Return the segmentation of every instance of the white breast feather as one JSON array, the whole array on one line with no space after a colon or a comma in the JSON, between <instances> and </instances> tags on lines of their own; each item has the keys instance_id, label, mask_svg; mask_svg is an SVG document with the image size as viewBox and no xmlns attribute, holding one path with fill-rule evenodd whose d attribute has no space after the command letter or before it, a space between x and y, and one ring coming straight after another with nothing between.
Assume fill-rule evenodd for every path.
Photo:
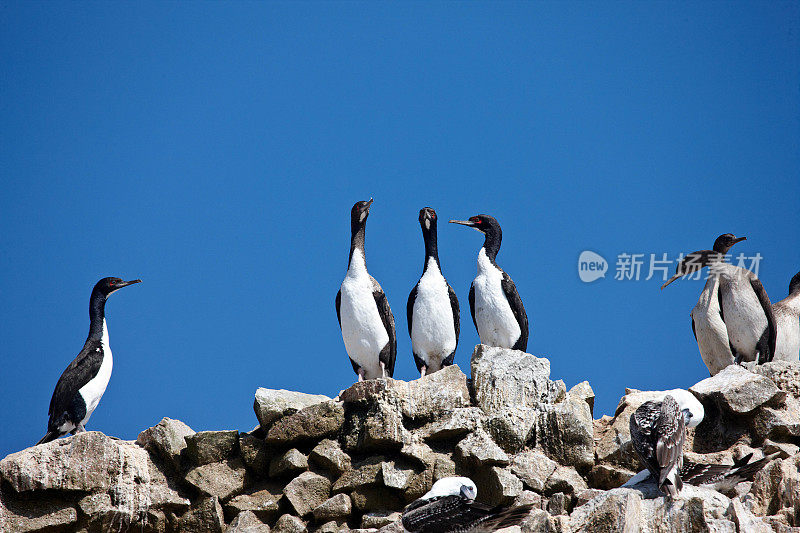
<instances>
[{"instance_id":1,"label":"white breast feather","mask_svg":"<svg viewBox=\"0 0 800 533\"><path fill-rule=\"evenodd\" d=\"M364 369L365 379L374 379L382 376L379 359L379 354L389 341L389 337L381 318L373 296L373 283L366 269L363 254L355 248L347 274L341 286L340 312L342 336L349 357Z\"/></svg>"},{"instance_id":2,"label":"white breast feather","mask_svg":"<svg viewBox=\"0 0 800 533\"><path fill-rule=\"evenodd\" d=\"M777 331L776 352L773 360L794 361L800 360L800 321L797 316L800 315L800 296L790 296L776 303L773 307L776 320Z\"/></svg>"},{"instance_id":3,"label":"white breast feather","mask_svg":"<svg viewBox=\"0 0 800 533\"><path fill-rule=\"evenodd\" d=\"M691 313L701 357L712 375L716 374L726 367L734 363L734 357L730 350L727 331L725 324L721 317L718 296L718 278L710 275L698 301Z\"/></svg>"},{"instance_id":4,"label":"white breast feather","mask_svg":"<svg viewBox=\"0 0 800 533\"><path fill-rule=\"evenodd\" d=\"M412 312L412 327L411 336L413 352L425 362L430 373L440 369L442 360L451 354L456 348L455 328L447 284L439 269L438 265L433 258L429 258L427 268L418 284L416 297Z\"/></svg>"},{"instance_id":5,"label":"white breast feather","mask_svg":"<svg viewBox=\"0 0 800 533\"><path fill-rule=\"evenodd\" d=\"M729 339L734 348L744 361L755 361L757 354L757 344L767 325L767 320L762 307L750 283L750 271L723 262L720 266L720 288L722 299L722 308Z\"/></svg>"},{"instance_id":6,"label":"white breast feather","mask_svg":"<svg viewBox=\"0 0 800 533\"><path fill-rule=\"evenodd\" d=\"M491 346L508 348L512 348L519 338L521 333L521 329L502 289L502 273L494 266L486 255L485 249L481 248L478 257L478 274L473 283L474 293L475 319L481 343Z\"/></svg>"},{"instance_id":7,"label":"white breast feather","mask_svg":"<svg viewBox=\"0 0 800 533\"><path fill-rule=\"evenodd\" d=\"M103 332L101 341L103 352L103 360L100 368L96 376L83 386L79 391L86 404L86 414L81 423L86 424L98 404L108 385L112 371L113 363L113 359L109 344L109 338L106 323L104 318L103 325Z\"/></svg>"}]
</instances>

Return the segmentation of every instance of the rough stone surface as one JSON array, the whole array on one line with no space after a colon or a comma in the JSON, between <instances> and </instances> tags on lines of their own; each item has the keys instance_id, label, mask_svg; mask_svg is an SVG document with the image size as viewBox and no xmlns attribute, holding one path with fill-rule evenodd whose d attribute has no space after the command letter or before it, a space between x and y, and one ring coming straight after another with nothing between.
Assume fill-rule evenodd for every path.
<instances>
[{"instance_id":1,"label":"rough stone surface","mask_svg":"<svg viewBox=\"0 0 800 533\"><path fill-rule=\"evenodd\" d=\"M401 512L373 512L365 513L362 517L361 527L365 529L378 529L396 522L400 520L401 516Z\"/></svg>"},{"instance_id":2,"label":"rough stone surface","mask_svg":"<svg viewBox=\"0 0 800 533\"><path fill-rule=\"evenodd\" d=\"M300 518L288 514L284 514L277 521L272 531L278 533L306 533L307 529L306 524Z\"/></svg>"},{"instance_id":3,"label":"rough stone surface","mask_svg":"<svg viewBox=\"0 0 800 533\"><path fill-rule=\"evenodd\" d=\"M332 401L326 401L306 407L295 413L281 418L271 426L265 439L267 443L278 443L286 445L290 445L300 442L305 442L322 439L336 432L342 427L344 420L344 410L341 403Z\"/></svg>"},{"instance_id":4,"label":"rough stone surface","mask_svg":"<svg viewBox=\"0 0 800 533\"><path fill-rule=\"evenodd\" d=\"M351 459L348 455L344 453L339 445L336 441L329 439L325 439L312 449L309 455L309 460L317 464L332 474L339 475L352 467Z\"/></svg>"},{"instance_id":5,"label":"rough stone surface","mask_svg":"<svg viewBox=\"0 0 800 533\"><path fill-rule=\"evenodd\" d=\"M143 431L138 435L137 443L149 451L156 453L168 461L176 468L180 468L180 461L181 455L187 447L185 438L195 433L189 426L179 420L175 420L165 417L156 425Z\"/></svg>"},{"instance_id":6,"label":"rough stone surface","mask_svg":"<svg viewBox=\"0 0 800 533\"><path fill-rule=\"evenodd\" d=\"M714 376L705 379L688 389L699 398L702 402L711 401L715 402L724 409L737 414L746 414L763 405L771 405L784 395L778 388L773 381L766 377L749 371L738 365L730 365Z\"/></svg>"},{"instance_id":7,"label":"rough stone surface","mask_svg":"<svg viewBox=\"0 0 800 533\"><path fill-rule=\"evenodd\" d=\"M350 497L346 494L341 493L335 495L322 503L313 509L314 519L318 522L325 522L338 519L345 519L352 513L352 503Z\"/></svg>"},{"instance_id":8,"label":"rough stone surface","mask_svg":"<svg viewBox=\"0 0 800 533\"><path fill-rule=\"evenodd\" d=\"M242 512L247 511L254 513L262 522L267 522L274 518L278 513L280 509L280 501L282 497L282 487L275 485L276 486L266 487L247 494L242 494L233 498L224 505L225 511L231 515L238 514Z\"/></svg>"},{"instance_id":9,"label":"rough stone surface","mask_svg":"<svg viewBox=\"0 0 800 533\"><path fill-rule=\"evenodd\" d=\"M515 456L512 462L511 470L527 487L536 492L541 493L544 489L546 481L555 470L559 464L550 459L543 453L537 450L529 450Z\"/></svg>"},{"instance_id":10,"label":"rough stone surface","mask_svg":"<svg viewBox=\"0 0 800 533\"><path fill-rule=\"evenodd\" d=\"M288 483L284 489L284 494L289 502L297 513L301 517L311 514L314 509L329 498L331 486L330 481L326 478L312 472L304 472Z\"/></svg>"},{"instance_id":11,"label":"rough stone surface","mask_svg":"<svg viewBox=\"0 0 800 533\"><path fill-rule=\"evenodd\" d=\"M239 458L222 462L206 464L196 467L187 473L185 478L187 482L196 488L202 493L211 496L215 496L221 500L224 500L244 489L246 472L243 462Z\"/></svg>"},{"instance_id":12,"label":"rough stone surface","mask_svg":"<svg viewBox=\"0 0 800 533\"><path fill-rule=\"evenodd\" d=\"M270 463L269 472L269 477L280 477L284 476L295 475L300 472L308 469L308 458L298 450L293 447L281 455L274 457Z\"/></svg>"},{"instance_id":13,"label":"rough stone surface","mask_svg":"<svg viewBox=\"0 0 800 533\"><path fill-rule=\"evenodd\" d=\"M226 530L226 533L270 533L270 529L268 525L260 521L255 514L249 511L244 511L239 513Z\"/></svg>"},{"instance_id":14,"label":"rough stone surface","mask_svg":"<svg viewBox=\"0 0 800 533\"><path fill-rule=\"evenodd\" d=\"M201 465L223 461L234 456L238 451L238 431L201 431L185 437L187 445L186 453L194 464Z\"/></svg>"},{"instance_id":15,"label":"rough stone surface","mask_svg":"<svg viewBox=\"0 0 800 533\"><path fill-rule=\"evenodd\" d=\"M317 395L279 389L258 388L255 394L254 409L257 418L261 426L265 428L269 426L272 422L282 417L296 412L306 407L330 400L329 396Z\"/></svg>"},{"instance_id":16,"label":"rough stone surface","mask_svg":"<svg viewBox=\"0 0 800 533\"><path fill-rule=\"evenodd\" d=\"M179 532L187 532L222 533L225 526L223 511L218 499L212 496L204 498L193 504L189 511L181 517L178 528Z\"/></svg>"},{"instance_id":17,"label":"rough stone surface","mask_svg":"<svg viewBox=\"0 0 800 533\"><path fill-rule=\"evenodd\" d=\"M553 405L545 405L536 423L536 441L550 456L562 464L576 467L584 471L588 470L594 465L594 428L589 405L581 398L573 397L568 394L565 402Z\"/></svg>"},{"instance_id":18,"label":"rough stone surface","mask_svg":"<svg viewBox=\"0 0 800 533\"><path fill-rule=\"evenodd\" d=\"M456 448L456 454L465 464L473 466L486 465L509 465L509 456L496 444L491 439L487 433L481 431L473 433L459 443Z\"/></svg>"}]
</instances>

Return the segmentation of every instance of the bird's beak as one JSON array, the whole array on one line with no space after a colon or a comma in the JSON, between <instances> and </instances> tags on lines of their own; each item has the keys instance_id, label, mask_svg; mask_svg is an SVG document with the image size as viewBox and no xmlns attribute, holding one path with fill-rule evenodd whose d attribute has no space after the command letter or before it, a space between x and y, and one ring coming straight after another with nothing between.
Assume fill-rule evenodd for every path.
<instances>
[{"instance_id":1,"label":"bird's beak","mask_svg":"<svg viewBox=\"0 0 800 533\"><path fill-rule=\"evenodd\" d=\"M118 284L117 288L122 288L133 284L140 283L143 281L140 279L134 279L136 280L126 281L122 281L122 282Z\"/></svg>"},{"instance_id":2,"label":"bird's beak","mask_svg":"<svg viewBox=\"0 0 800 533\"><path fill-rule=\"evenodd\" d=\"M747 239L746 237L742 237L734 239L733 244L735 244L739 242L743 241Z\"/></svg>"},{"instance_id":3,"label":"bird's beak","mask_svg":"<svg viewBox=\"0 0 800 533\"><path fill-rule=\"evenodd\" d=\"M454 220L450 220L449 223L453 223L470 227L475 227L475 223L471 221L467 220L468 221Z\"/></svg>"},{"instance_id":4,"label":"bird's beak","mask_svg":"<svg viewBox=\"0 0 800 533\"><path fill-rule=\"evenodd\" d=\"M367 202L365 208L365 210L369 210L369 209L373 202L373 198L370 198Z\"/></svg>"},{"instance_id":5,"label":"bird's beak","mask_svg":"<svg viewBox=\"0 0 800 533\"><path fill-rule=\"evenodd\" d=\"M476 495L472 489L473 488L466 485L462 485L460 491L461 495L465 498L470 500L474 500L476 496Z\"/></svg>"},{"instance_id":6,"label":"bird's beak","mask_svg":"<svg viewBox=\"0 0 800 533\"><path fill-rule=\"evenodd\" d=\"M682 274L676 274L673 276L666 282L661 286L661 290L662 290L667 286L677 279L686 274L684 273L680 273Z\"/></svg>"}]
</instances>

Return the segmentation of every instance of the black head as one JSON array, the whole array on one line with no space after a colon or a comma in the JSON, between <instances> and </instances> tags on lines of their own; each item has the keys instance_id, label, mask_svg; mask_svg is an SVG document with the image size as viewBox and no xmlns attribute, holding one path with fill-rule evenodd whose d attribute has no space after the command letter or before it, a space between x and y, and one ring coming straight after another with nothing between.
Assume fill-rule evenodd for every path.
<instances>
[{"instance_id":1,"label":"black head","mask_svg":"<svg viewBox=\"0 0 800 533\"><path fill-rule=\"evenodd\" d=\"M351 225L355 227L355 226L359 226L364 224L369 214L370 207L373 202L372 197L367 201L359 201L354 204L351 210Z\"/></svg>"},{"instance_id":2,"label":"black head","mask_svg":"<svg viewBox=\"0 0 800 533\"><path fill-rule=\"evenodd\" d=\"M727 233L719 236L715 241L713 248L713 250L722 254L727 254L731 247L735 244L741 241L746 240L746 237L736 238L733 234Z\"/></svg>"},{"instance_id":3,"label":"black head","mask_svg":"<svg viewBox=\"0 0 800 533\"><path fill-rule=\"evenodd\" d=\"M422 228L423 232L428 232L436 229L438 219L435 210L429 207L425 207L420 210L419 215L419 223Z\"/></svg>"},{"instance_id":4,"label":"black head","mask_svg":"<svg viewBox=\"0 0 800 533\"><path fill-rule=\"evenodd\" d=\"M123 281L122 279L114 277L107 277L98 281L93 290L93 293L98 293L106 297L112 293L124 287L141 282L140 278L130 281Z\"/></svg>"},{"instance_id":5,"label":"black head","mask_svg":"<svg viewBox=\"0 0 800 533\"><path fill-rule=\"evenodd\" d=\"M796 273L790 281L789 288L789 296L800 292L800 272Z\"/></svg>"},{"instance_id":6,"label":"black head","mask_svg":"<svg viewBox=\"0 0 800 533\"><path fill-rule=\"evenodd\" d=\"M499 233L501 232L500 225L494 217L484 214L471 217L466 221L454 220L450 220L450 223L454 223L466 226L471 227L486 234L492 232Z\"/></svg>"}]
</instances>

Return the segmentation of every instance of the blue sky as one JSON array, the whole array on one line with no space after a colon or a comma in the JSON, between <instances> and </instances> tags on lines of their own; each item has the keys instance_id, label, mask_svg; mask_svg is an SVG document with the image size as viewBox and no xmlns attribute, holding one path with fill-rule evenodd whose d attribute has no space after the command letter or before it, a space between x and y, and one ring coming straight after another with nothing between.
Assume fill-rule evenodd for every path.
<instances>
[{"instance_id":1,"label":"blue sky","mask_svg":"<svg viewBox=\"0 0 800 533\"><path fill-rule=\"evenodd\" d=\"M423 246L416 215L422 206L433 206L443 220L487 213L497 217L505 233L498 261L517 283L531 323L530 353L551 359L552 375L570 386L588 378L597 395L595 417L612 412L626 386L648 390L689 386L706 376L688 321L703 281L681 281L660 292L661 280L615 281L617 253L670 254L710 247L718 233L748 236L738 251L762 254L759 274L773 302L785 297L789 280L800 268L798 245L800 186L800 8L797 3L166 3L4 3L0 8L0 245L0 362L0 456L35 443L45 432L48 403L57 379L85 341L89 292L99 278L110 275L145 280L112 296L106 310L115 362L111 382L88 428L130 439L165 416L181 419L196 429L250 429L257 423L250 406L258 386L334 395L355 380L342 343L333 302L347 266L350 206L357 200L375 198L367 229L367 267L383 286L396 316L398 336L397 379L416 378L405 319L405 299L421 273ZM461 227L441 224L439 249L444 273L461 300L463 329L455 361L466 371L477 336L469 318L467 295L482 237ZM589 248L611 262L608 277L587 285L577 278L577 255Z\"/></svg>"}]
</instances>

